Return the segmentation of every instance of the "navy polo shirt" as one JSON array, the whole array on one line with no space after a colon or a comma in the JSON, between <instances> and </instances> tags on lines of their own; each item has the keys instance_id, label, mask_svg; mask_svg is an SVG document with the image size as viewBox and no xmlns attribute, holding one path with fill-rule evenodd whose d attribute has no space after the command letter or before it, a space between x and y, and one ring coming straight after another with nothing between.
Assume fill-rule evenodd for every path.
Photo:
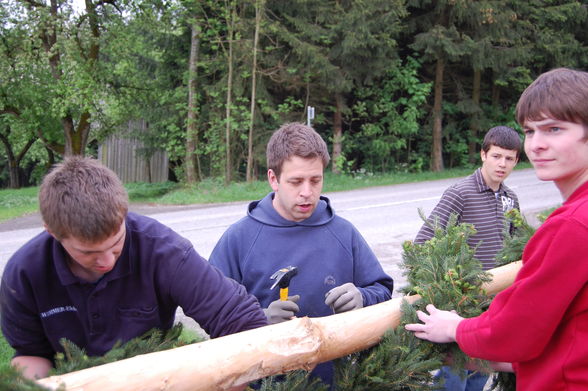
<instances>
[{"instance_id":1,"label":"navy polo shirt","mask_svg":"<svg viewBox=\"0 0 588 391\"><path fill-rule=\"evenodd\" d=\"M153 328L169 329L173 324L176 310L179 305L186 315L192 317L212 338L266 325L266 319L256 299L240 285L224 276L197 253L190 242L154 219L130 213L126 219L126 234L124 248L114 268L95 283L88 283L75 276L66 265L65 251L59 242L45 231L32 239L14 254L8 262L3 274L0 289L1 325L3 334L18 355L31 355L53 359L55 353L63 350L59 339L66 338L85 350L89 356L104 355L117 342L125 342Z\"/></svg>"}]
</instances>

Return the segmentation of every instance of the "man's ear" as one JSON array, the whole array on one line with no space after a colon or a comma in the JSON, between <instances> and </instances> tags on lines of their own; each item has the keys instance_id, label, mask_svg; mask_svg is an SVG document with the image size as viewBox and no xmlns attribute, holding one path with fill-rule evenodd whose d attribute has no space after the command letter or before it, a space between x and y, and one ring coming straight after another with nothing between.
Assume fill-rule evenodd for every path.
<instances>
[{"instance_id":1,"label":"man's ear","mask_svg":"<svg viewBox=\"0 0 588 391\"><path fill-rule=\"evenodd\" d=\"M486 153L483 149L482 151L481 149L480 154L482 162L484 162L486 159Z\"/></svg>"},{"instance_id":2,"label":"man's ear","mask_svg":"<svg viewBox=\"0 0 588 391\"><path fill-rule=\"evenodd\" d=\"M274 192L277 191L279 183L279 179L275 173L272 169L268 169L267 175L268 177L268 181L271 187Z\"/></svg>"}]
</instances>

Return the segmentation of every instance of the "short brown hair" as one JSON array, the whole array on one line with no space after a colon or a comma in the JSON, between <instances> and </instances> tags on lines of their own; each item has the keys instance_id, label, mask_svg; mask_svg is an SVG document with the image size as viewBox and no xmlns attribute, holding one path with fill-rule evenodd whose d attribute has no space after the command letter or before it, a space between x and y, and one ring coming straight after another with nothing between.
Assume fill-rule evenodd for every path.
<instances>
[{"instance_id":1,"label":"short brown hair","mask_svg":"<svg viewBox=\"0 0 588 391\"><path fill-rule=\"evenodd\" d=\"M524 90L516 107L516 120L523 127L525 120L541 120L548 116L558 120L582 124L588 137L588 73L567 68L557 68L542 74Z\"/></svg>"},{"instance_id":2,"label":"short brown hair","mask_svg":"<svg viewBox=\"0 0 588 391\"><path fill-rule=\"evenodd\" d=\"M522 142L518 133L513 129L507 126L497 126L490 129L485 136L482 145L482 149L484 152L488 152L490 148L494 145L507 150L515 150L517 158L519 157L522 147Z\"/></svg>"},{"instance_id":3,"label":"short brown hair","mask_svg":"<svg viewBox=\"0 0 588 391\"><path fill-rule=\"evenodd\" d=\"M115 173L95 159L78 156L67 157L62 163L56 165L50 173L46 175L41 185L39 193L39 206L42 217L49 231L59 240L71 237L91 243L101 242L118 232L128 210L128 195L122 183Z\"/></svg>"},{"instance_id":4,"label":"short brown hair","mask_svg":"<svg viewBox=\"0 0 588 391\"><path fill-rule=\"evenodd\" d=\"M294 156L305 158L321 158L323 165L323 169L328 165L330 158L326 144L319 134L312 128L301 123L288 123L283 125L276 131L272 135L267 145L266 156L268 169L272 169L278 179L280 175L283 162Z\"/></svg>"}]
</instances>

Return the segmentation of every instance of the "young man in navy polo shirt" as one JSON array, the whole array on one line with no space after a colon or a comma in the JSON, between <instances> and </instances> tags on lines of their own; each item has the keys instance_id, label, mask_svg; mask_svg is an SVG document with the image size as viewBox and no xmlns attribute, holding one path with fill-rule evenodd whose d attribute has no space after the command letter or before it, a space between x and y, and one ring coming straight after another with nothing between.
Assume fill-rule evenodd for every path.
<instances>
[{"instance_id":1,"label":"young man in navy polo shirt","mask_svg":"<svg viewBox=\"0 0 588 391\"><path fill-rule=\"evenodd\" d=\"M16 352L11 364L22 370L28 378L45 377L51 369L56 352L64 351L59 341L65 337L92 356L104 355L118 341L125 342L153 328L169 329L173 324L178 305L213 338L266 325L266 318L257 301L240 285L224 276L197 253L189 241L155 220L128 212L128 200L126 192L117 175L94 159L71 156L46 176L40 188L39 203L46 230L28 242L11 257L3 273L0 294L2 332Z\"/></svg>"}]
</instances>

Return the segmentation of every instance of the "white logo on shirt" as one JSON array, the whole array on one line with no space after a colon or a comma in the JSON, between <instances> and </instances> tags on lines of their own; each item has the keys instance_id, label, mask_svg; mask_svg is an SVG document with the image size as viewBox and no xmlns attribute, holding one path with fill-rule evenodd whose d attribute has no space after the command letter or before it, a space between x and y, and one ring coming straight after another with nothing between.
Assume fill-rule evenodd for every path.
<instances>
[{"instance_id":1,"label":"white logo on shirt","mask_svg":"<svg viewBox=\"0 0 588 391\"><path fill-rule=\"evenodd\" d=\"M515 205L514 200L514 199L507 196L501 196L502 206L503 212L509 211L509 210L513 209Z\"/></svg>"}]
</instances>

